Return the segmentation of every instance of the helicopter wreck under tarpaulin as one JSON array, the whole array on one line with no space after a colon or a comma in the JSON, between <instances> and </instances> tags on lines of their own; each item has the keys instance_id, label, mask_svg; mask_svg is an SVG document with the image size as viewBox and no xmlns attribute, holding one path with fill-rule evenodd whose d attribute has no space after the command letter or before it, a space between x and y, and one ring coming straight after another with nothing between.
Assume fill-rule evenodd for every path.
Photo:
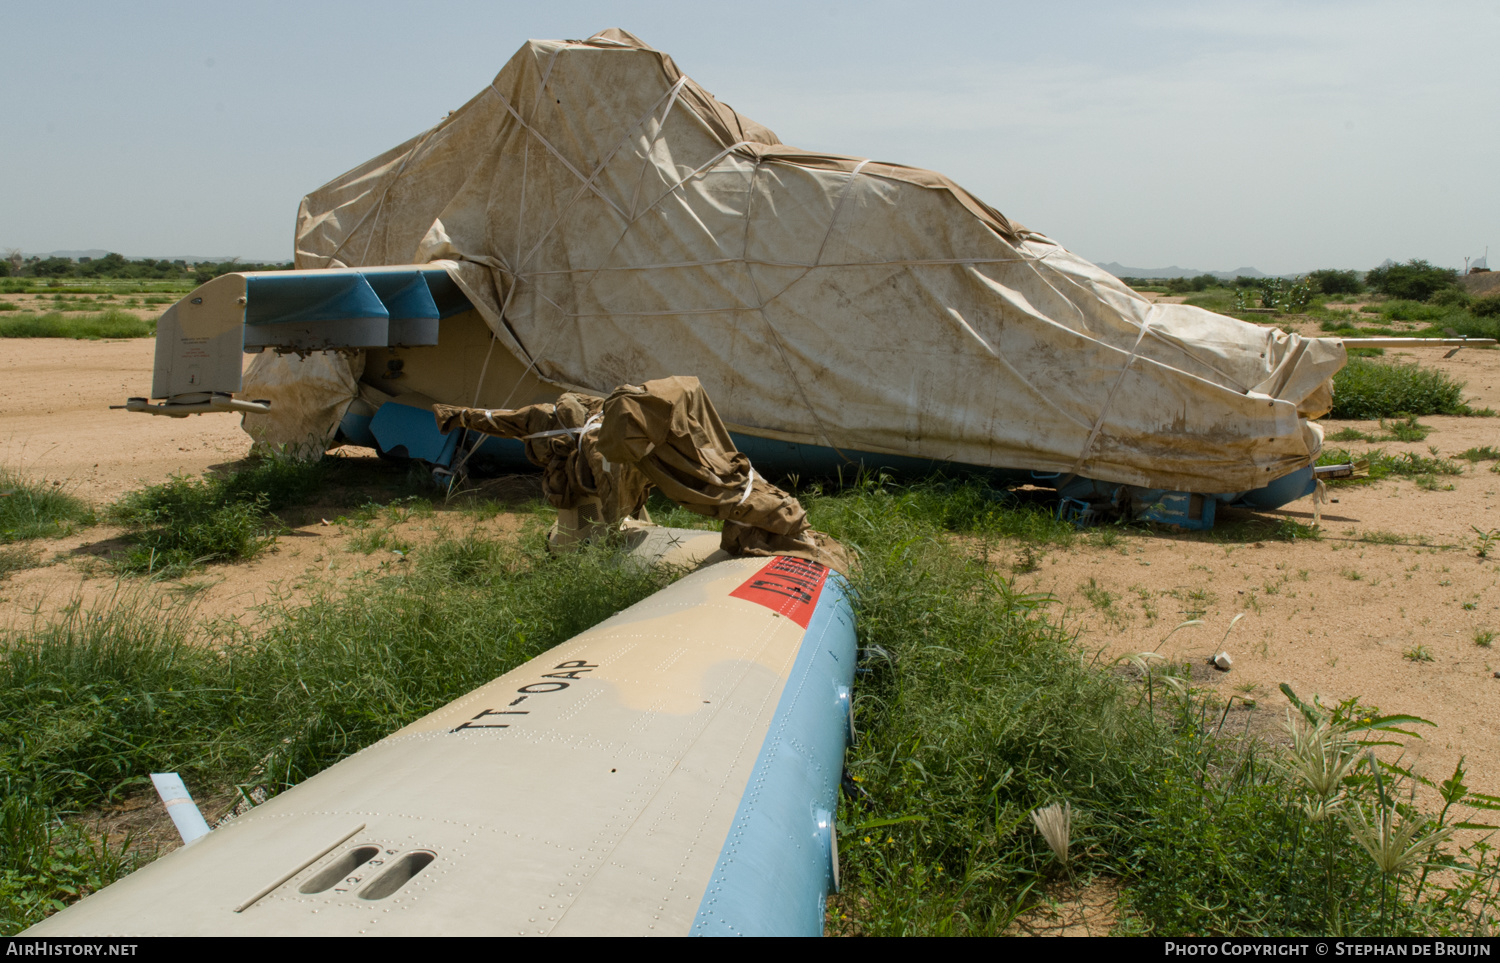
<instances>
[{"instance_id":1,"label":"helicopter wreck under tarpaulin","mask_svg":"<svg viewBox=\"0 0 1500 963\"><path fill-rule=\"evenodd\" d=\"M1119 485L1165 493L1242 494L1286 478L1278 502L1309 493L1322 431L1309 421L1327 412L1345 351L1336 339L1305 339L1183 305L1151 304L1110 274L1006 217L937 172L793 148L694 84L668 57L621 30L608 30L586 41L529 41L478 95L433 128L306 196L297 223L297 269L441 263L484 321L458 355L463 377L416 378L434 348L387 348L362 356L260 354L245 374L245 396L272 399L271 411L245 418L262 438L335 440L341 414L390 397L421 407L439 403L514 409L570 390L604 396L616 386L682 373L699 377L740 445L764 471L788 464L907 464L939 462L993 469L1119 495ZM328 387L321 403L283 390L313 377Z\"/></svg>"}]
</instances>

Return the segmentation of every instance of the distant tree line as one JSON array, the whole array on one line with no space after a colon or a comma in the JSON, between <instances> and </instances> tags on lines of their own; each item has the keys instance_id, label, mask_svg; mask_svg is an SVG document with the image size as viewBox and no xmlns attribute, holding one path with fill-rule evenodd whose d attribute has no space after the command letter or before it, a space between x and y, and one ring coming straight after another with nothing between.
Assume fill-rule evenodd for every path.
<instances>
[{"instance_id":1,"label":"distant tree line","mask_svg":"<svg viewBox=\"0 0 1500 963\"><path fill-rule=\"evenodd\" d=\"M109 253L102 257L74 259L65 257L31 258L22 261L19 270L15 270L10 260L0 260L0 277L16 276L43 279L77 278L84 279L189 280L202 284L221 275L234 272L289 269L290 264L229 261L214 263L208 262L188 263L183 260L128 259L117 253Z\"/></svg>"},{"instance_id":2,"label":"distant tree line","mask_svg":"<svg viewBox=\"0 0 1500 963\"><path fill-rule=\"evenodd\" d=\"M1455 270L1435 266L1425 260L1413 259L1403 264L1386 264L1366 272L1350 270L1322 269L1313 271L1298 280L1305 282L1313 294L1336 295L1354 295L1370 291L1403 300L1462 303L1467 299L1457 285L1458 274ZM1186 294L1204 291L1213 287L1227 287L1237 289L1263 289L1269 279L1239 276L1231 280L1207 273L1195 277L1159 278L1121 278L1128 286L1140 288L1160 288L1171 294Z\"/></svg>"}]
</instances>

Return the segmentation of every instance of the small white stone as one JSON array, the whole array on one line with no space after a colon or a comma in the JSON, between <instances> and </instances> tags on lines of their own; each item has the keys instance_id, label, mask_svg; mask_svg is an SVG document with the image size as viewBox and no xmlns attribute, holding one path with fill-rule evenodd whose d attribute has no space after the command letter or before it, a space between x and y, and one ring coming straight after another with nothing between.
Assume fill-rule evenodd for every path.
<instances>
[{"instance_id":1,"label":"small white stone","mask_svg":"<svg viewBox=\"0 0 1500 963\"><path fill-rule=\"evenodd\" d=\"M1227 652L1220 652L1212 658L1211 662L1215 667L1221 671L1229 671L1232 666L1232 659Z\"/></svg>"}]
</instances>

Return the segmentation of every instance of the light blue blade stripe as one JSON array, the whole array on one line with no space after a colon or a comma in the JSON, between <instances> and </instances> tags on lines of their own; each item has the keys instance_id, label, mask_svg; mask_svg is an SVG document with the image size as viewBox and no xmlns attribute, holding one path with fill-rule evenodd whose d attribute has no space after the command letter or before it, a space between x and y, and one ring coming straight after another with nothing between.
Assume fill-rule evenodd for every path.
<instances>
[{"instance_id":1,"label":"light blue blade stripe","mask_svg":"<svg viewBox=\"0 0 1500 963\"><path fill-rule=\"evenodd\" d=\"M695 936L816 936L822 933L826 894L832 886L832 814L836 812L848 728L847 705L856 657L854 619L843 577L830 573L778 704L767 734L690 932Z\"/></svg>"}]
</instances>

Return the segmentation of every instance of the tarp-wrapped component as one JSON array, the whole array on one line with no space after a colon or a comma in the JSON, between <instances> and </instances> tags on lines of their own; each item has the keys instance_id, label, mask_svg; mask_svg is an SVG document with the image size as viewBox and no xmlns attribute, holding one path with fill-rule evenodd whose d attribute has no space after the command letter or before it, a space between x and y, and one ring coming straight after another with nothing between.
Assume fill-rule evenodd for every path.
<instances>
[{"instance_id":1,"label":"tarp-wrapped component","mask_svg":"<svg viewBox=\"0 0 1500 963\"><path fill-rule=\"evenodd\" d=\"M811 529L799 500L757 475L747 456L737 451L705 390L695 377L675 377L619 387L605 400L571 393L563 394L555 405L539 404L511 411L435 405L438 428L446 433L456 428L525 441L527 457L543 471L543 492L561 517L550 538L555 548L604 532L618 532L627 519L645 520L645 503L653 485L678 504L698 514L724 521L720 547L731 556L795 555L842 566L848 563L837 543Z\"/></svg>"},{"instance_id":2,"label":"tarp-wrapped component","mask_svg":"<svg viewBox=\"0 0 1500 963\"><path fill-rule=\"evenodd\" d=\"M652 483L630 463L608 463L598 449L598 430L602 415L602 399L565 392L555 404L537 404L514 410L479 409L440 405L433 407L439 430L449 432L459 427L491 436L523 440L527 458L543 471L542 488L550 504L559 510L560 518L548 539L558 549L605 532L617 531L626 519L649 520L644 508Z\"/></svg>"},{"instance_id":3,"label":"tarp-wrapped component","mask_svg":"<svg viewBox=\"0 0 1500 963\"><path fill-rule=\"evenodd\" d=\"M128 405L129 410L176 416L215 410L246 411L244 426L260 447L311 454L326 450L343 415L358 392L356 383L363 370L363 348L436 345L440 319L472 310L472 305L442 263L361 269L230 273L208 281L167 309L158 322L152 395L166 403ZM242 392L258 404L205 406L200 397L229 397ZM264 352L267 347L278 353L256 358L245 371L242 354ZM283 352L293 357L273 361Z\"/></svg>"},{"instance_id":4,"label":"tarp-wrapped component","mask_svg":"<svg viewBox=\"0 0 1500 963\"><path fill-rule=\"evenodd\" d=\"M1073 475L1152 490L1217 493L1255 490L1314 461L1322 439L1309 421L1329 406L1328 381L1345 360L1337 340L1302 338L1183 305L1152 304L1110 275L929 170L789 148L768 129L720 103L680 71L671 58L622 31L610 29L586 41L532 41L521 49L482 92L433 128L306 196L296 230L299 268L445 260L518 374L601 397L615 388L688 372L700 378L733 433L833 453L850 464L888 458ZM445 403L509 408L503 384L487 399L439 397Z\"/></svg>"}]
</instances>

